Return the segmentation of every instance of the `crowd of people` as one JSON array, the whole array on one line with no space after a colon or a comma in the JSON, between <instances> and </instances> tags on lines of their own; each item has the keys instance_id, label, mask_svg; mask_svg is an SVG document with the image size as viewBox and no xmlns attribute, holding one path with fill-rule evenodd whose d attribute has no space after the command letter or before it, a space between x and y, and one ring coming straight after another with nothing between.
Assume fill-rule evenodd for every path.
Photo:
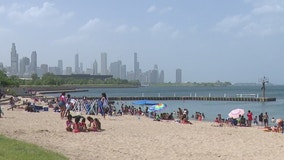
<instances>
[{"instance_id":1,"label":"crowd of people","mask_svg":"<svg viewBox=\"0 0 284 160\"><path fill-rule=\"evenodd\" d=\"M253 115L252 111L248 110L249 111L245 114L240 114L238 118L228 117L227 119L223 119L221 116L221 114L218 114L215 120L215 123L218 124L213 126L225 126L223 125L230 126L235 126L248 127L252 127L252 125L259 126L263 126L265 131L283 132L283 120L279 118L279 119L276 120L273 116L271 119L271 121L272 125L269 125L269 117L267 112L263 113L261 113L257 116L253 116Z\"/></svg>"}]
</instances>

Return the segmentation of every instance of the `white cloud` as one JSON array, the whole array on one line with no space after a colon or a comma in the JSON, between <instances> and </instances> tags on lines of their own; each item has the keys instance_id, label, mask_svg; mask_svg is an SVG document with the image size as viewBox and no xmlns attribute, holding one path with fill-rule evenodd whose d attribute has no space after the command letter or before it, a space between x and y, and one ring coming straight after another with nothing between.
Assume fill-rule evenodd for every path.
<instances>
[{"instance_id":1,"label":"white cloud","mask_svg":"<svg viewBox=\"0 0 284 160\"><path fill-rule=\"evenodd\" d=\"M54 4L47 2L46 2L42 4L42 6L28 6L17 4L12 4L10 8L8 10L7 8L7 13L10 18L14 23L21 24L25 24L42 25L40 26L48 25L57 26L55 25L60 25L64 24L65 21L71 18L71 17L75 14L71 12L67 13L62 13L58 10L55 8Z\"/></svg>"},{"instance_id":2,"label":"white cloud","mask_svg":"<svg viewBox=\"0 0 284 160\"><path fill-rule=\"evenodd\" d=\"M279 5L266 5L256 8L255 7L252 11L252 13L257 15L262 14L276 13L280 13L282 12L283 14L284 10L284 7Z\"/></svg>"},{"instance_id":3,"label":"white cloud","mask_svg":"<svg viewBox=\"0 0 284 160\"><path fill-rule=\"evenodd\" d=\"M171 27L170 27L165 24L161 22L156 22L158 23L154 24L150 30L153 32L164 32L169 31Z\"/></svg>"},{"instance_id":4,"label":"white cloud","mask_svg":"<svg viewBox=\"0 0 284 160\"><path fill-rule=\"evenodd\" d=\"M157 12L155 13L163 14L171 11L174 9L172 7L168 7L158 8L155 6L154 5L150 6L147 10L147 13L152 13Z\"/></svg>"},{"instance_id":5,"label":"white cloud","mask_svg":"<svg viewBox=\"0 0 284 160\"><path fill-rule=\"evenodd\" d=\"M128 25L122 24L124 25L121 25L115 28L115 32L119 33L134 32L138 32L140 29L137 27L136 26L130 27Z\"/></svg>"},{"instance_id":6,"label":"white cloud","mask_svg":"<svg viewBox=\"0 0 284 160\"><path fill-rule=\"evenodd\" d=\"M97 18L89 20L86 24L84 24L81 28L80 26L79 31L88 31L92 30L98 26L101 22L101 20Z\"/></svg>"},{"instance_id":7,"label":"white cloud","mask_svg":"<svg viewBox=\"0 0 284 160\"><path fill-rule=\"evenodd\" d=\"M147 13L151 13L156 11L156 6L153 5L151 6L147 9Z\"/></svg>"},{"instance_id":8,"label":"white cloud","mask_svg":"<svg viewBox=\"0 0 284 160\"><path fill-rule=\"evenodd\" d=\"M219 31L222 32L235 34L238 36L243 36L253 34L253 35L268 36L274 34L280 33L284 33L282 27L284 24L283 18L284 16L284 3L283 3L279 1L262 1L246 0L246 1L249 5L253 5L251 11L246 13L242 15L238 15L228 16L226 17L215 25L215 31Z\"/></svg>"}]
</instances>

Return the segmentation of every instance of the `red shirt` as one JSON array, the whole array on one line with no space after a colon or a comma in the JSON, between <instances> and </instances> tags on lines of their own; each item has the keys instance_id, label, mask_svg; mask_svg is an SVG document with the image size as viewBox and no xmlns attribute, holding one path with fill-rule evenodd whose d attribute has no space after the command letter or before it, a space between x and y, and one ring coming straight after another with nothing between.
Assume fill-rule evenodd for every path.
<instances>
[{"instance_id":1,"label":"red shirt","mask_svg":"<svg viewBox=\"0 0 284 160\"><path fill-rule=\"evenodd\" d=\"M253 120L253 116L252 118L253 114L252 112L248 112L247 114L248 120Z\"/></svg>"}]
</instances>

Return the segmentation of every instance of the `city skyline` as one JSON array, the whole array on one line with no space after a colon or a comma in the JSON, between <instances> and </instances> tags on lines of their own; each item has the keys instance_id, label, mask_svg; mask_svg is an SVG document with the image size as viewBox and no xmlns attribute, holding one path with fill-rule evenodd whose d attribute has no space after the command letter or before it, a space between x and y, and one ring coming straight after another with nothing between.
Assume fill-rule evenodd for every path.
<instances>
[{"instance_id":1,"label":"city skyline","mask_svg":"<svg viewBox=\"0 0 284 160\"><path fill-rule=\"evenodd\" d=\"M14 76L12 75L18 76L21 78L31 78L33 74L37 74L40 77L47 73L52 73L56 75L86 74L93 75L111 75L115 78L124 79L131 81L135 80L139 80L141 84L146 85L144 84L164 83L164 70L159 71L158 65L154 65L154 69L146 71L142 71L139 67L139 63L136 51L133 55L134 66L133 70L129 69L127 71L127 65L123 64L121 60L114 62L110 62L108 65L108 57L106 52L101 52L101 68L98 69L98 64L96 60L94 62L91 68L84 68L84 62L80 62L80 57L78 53L74 56L74 67L70 66L64 66L64 60L59 59L57 65L58 66L51 66L48 64L40 64L37 66L38 62L37 53L36 51L32 51L31 58L25 57L19 58L19 55L16 49L16 44L12 43L11 51L11 55L10 66L4 67L3 66L2 62L0 62L0 68L7 71L8 76ZM99 69L102 71L98 72Z\"/></svg>"},{"instance_id":2,"label":"city skyline","mask_svg":"<svg viewBox=\"0 0 284 160\"><path fill-rule=\"evenodd\" d=\"M134 70L137 63L133 63L133 53L138 53L139 68L144 71L151 70L156 65L163 69L165 82L176 82L176 68L182 69L182 82L214 82L219 81L237 83L259 83L259 79L265 76L274 84L284 84L283 70L281 66L284 53L283 43L284 39L284 2L276 0L248 0L232 1L222 0L212 1L208 0L202 1L192 1L182 0L177 2L169 0L141 1L124 0L118 1L113 0L107 1L87 0L83 3L73 0L52 1L46 0L40 0L36 1L2 0L0 4L0 16L1 20L0 29L0 51L1 57L0 61L6 66L10 66L11 43L17 43L17 52L20 57L30 57L31 52L36 51L38 59L37 63L52 66L58 66L58 60L63 60L64 66L70 66L74 69L74 54L80 54L79 66L86 68L92 68L96 59L100 69L100 55L104 52L108 54L108 62L115 62L119 60L127 66L127 70Z\"/></svg>"}]
</instances>

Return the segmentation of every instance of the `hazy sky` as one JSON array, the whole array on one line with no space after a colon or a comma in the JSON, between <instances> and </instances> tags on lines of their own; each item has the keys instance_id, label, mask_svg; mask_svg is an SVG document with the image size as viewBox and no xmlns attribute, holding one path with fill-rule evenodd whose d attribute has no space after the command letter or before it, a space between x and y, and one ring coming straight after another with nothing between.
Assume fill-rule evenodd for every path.
<instances>
[{"instance_id":1,"label":"hazy sky","mask_svg":"<svg viewBox=\"0 0 284 160\"><path fill-rule=\"evenodd\" d=\"M282 64L284 64L284 0L278 0L99 0L54 0L50 1L34 0L0 0L0 61L6 66L10 66L10 54L12 43L16 43L19 58L31 56L32 51L37 51L38 57L38 65L43 63L56 67L58 59L63 59L64 67L71 66L74 71L75 53L79 54L79 61L84 63L84 69L91 68L93 62L97 60L100 69L100 52L108 52L108 64L120 60L127 65L127 71L133 70L134 51L138 53L138 59L142 71L153 69L156 63L160 70L165 70L165 81L175 82L175 72L177 68L182 69L182 81L199 82L214 82L218 80L233 82L250 82L257 83L261 77L267 76L271 83L284 84L284 72Z\"/></svg>"}]
</instances>

